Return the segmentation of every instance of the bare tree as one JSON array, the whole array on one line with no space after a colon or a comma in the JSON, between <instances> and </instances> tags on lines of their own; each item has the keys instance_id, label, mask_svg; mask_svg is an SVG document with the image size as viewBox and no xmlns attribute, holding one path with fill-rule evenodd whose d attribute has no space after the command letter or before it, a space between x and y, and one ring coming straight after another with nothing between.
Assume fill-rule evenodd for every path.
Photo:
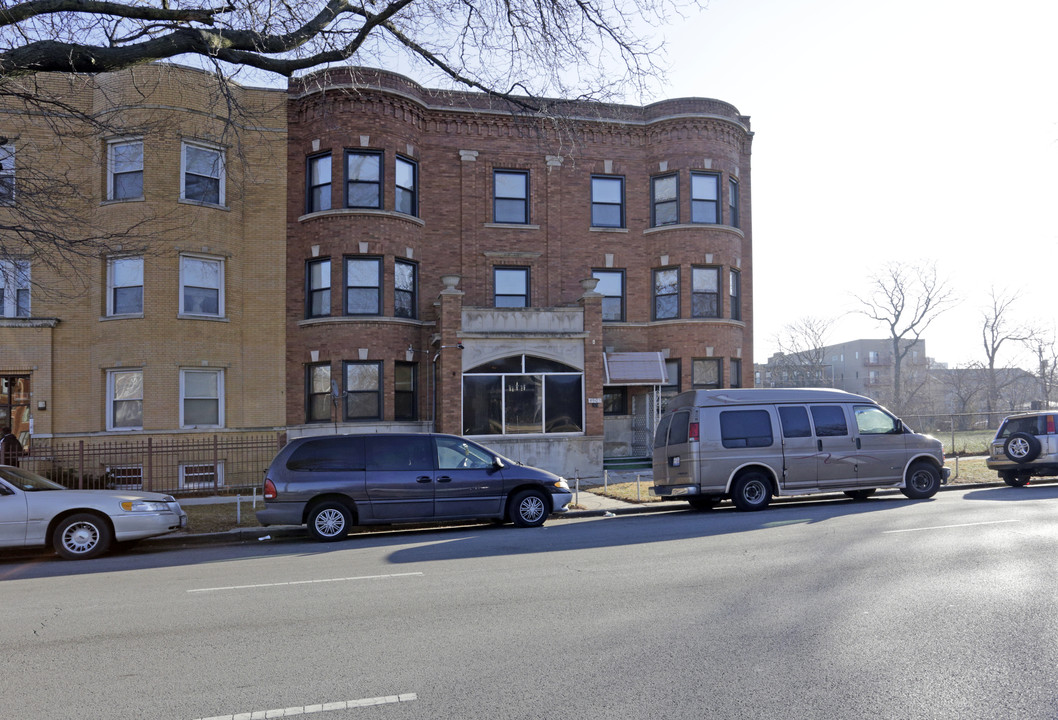
<instances>
[{"instance_id":1,"label":"bare tree","mask_svg":"<svg viewBox=\"0 0 1058 720\"><path fill-rule=\"evenodd\" d=\"M986 355L987 409L990 413L996 409L1002 388L996 365L998 356L1005 343L1025 342L1031 335L1031 331L1012 322L1012 307L1018 299L1017 293L998 291L992 286L989 295L989 304L983 313L982 336L983 347Z\"/></svg>"},{"instance_id":2,"label":"bare tree","mask_svg":"<svg viewBox=\"0 0 1058 720\"><path fill-rule=\"evenodd\" d=\"M1037 366L1036 375L1039 386L1038 394L1041 407L1050 408L1056 381L1058 381L1058 340L1053 329L1048 331L1036 330L1023 343L1031 350L1035 358Z\"/></svg>"},{"instance_id":3,"label":"bare tree","mask_svg":"<svg viewBox=\"0 0 1058 720\"><path fill-rule=\"evenodd\" d=\"M776 337L775 341L779 354L773 358L774 371L781 374L780 386L833 386L833 370L828 374L825 353L828 337L834 322L833 319L806 316L784 327Z\"/></svg>"},{"instance_id":4,"label":"bare tree","mask_svg":"<svg viewBox=\"0 0 1058 720\"><path fill-rule=\"evenodd\" d=\"M954 294L945 280L939 277L935 264L911 267L900 262L891 262L870 278L868 294L855 297L861 306L858 312L886 327L891 343L894 366L893 381L893 405L896 412L902 412L907 404L903 386L903 361L912 351L921 346L919 340L934 320L955 302Z\"/></svg>"}]
</instances>

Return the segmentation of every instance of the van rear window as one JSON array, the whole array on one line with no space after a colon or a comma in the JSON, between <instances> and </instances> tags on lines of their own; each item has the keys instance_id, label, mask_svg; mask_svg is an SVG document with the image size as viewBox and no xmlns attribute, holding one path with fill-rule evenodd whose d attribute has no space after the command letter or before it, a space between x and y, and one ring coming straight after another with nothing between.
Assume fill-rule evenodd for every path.
<instances>
[{"instance_id":1,"label":"van rear window","mask_svg":"<svg viewBox=\"0 0 1058 720\"><path fill-rule=\"evenodd\" d=\"M689 412L679 412L672 415L671 423L668 435L668 445L685 444L688 440Z\"/></svg>"},{"instance_id":2,"label":"van rear window","mask_svg":"<svg viewBox=\"0 0 1058 720\"><path fill-rule=\"evenodd\" d=\"M365 464L363 438L330 437L304 442L292 452L286 463L288 469L299 471L333 471L364 470Z\"/></svg>"},{"instance_id":3,"label":"van rear window","mask_svg":"<svg viewBox=\"0 0 1058 720\"><path fill-rule=\"evenodd\" d=\"M773 438L771 418L770 414L764 410L751 410L747 411L728 411L720 413L720 424L722 445L726 448L767 447L773 445Z\"/></svg>"}]
</instances>

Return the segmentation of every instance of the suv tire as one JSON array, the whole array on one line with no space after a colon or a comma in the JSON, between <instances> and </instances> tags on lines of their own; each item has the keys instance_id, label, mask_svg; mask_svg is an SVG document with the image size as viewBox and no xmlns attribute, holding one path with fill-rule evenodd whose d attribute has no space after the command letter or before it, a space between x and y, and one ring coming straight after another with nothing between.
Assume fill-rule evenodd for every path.
<instances>
[{"instance_id":1,"label":"suv tire","mask_svg":"<svg viewBox=\"0 0 1058 720\"><path fill-rule=\"evenodd\" d=\"M1005 442L1003 448L1004 454L1012 461L1018 463L1027 463L1036 459L1039 455L1041 451L1041 444L1038 438L1028 433L1022 432L1015 432Z\"/></svg>"}]
</instances>

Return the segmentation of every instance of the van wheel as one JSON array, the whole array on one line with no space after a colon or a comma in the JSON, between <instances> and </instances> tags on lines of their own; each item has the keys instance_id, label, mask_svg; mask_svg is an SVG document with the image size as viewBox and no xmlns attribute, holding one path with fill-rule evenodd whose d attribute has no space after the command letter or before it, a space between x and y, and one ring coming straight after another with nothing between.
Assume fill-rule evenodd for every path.
<instances>
[{"instance_id":1,"label":"van wheel","mask_svg":"<svg viewBox=\"0 0 1058 720\"><path fill-rule=\"evenodd\" d=\"M351 511L341 502L330 501L318 504L310 511L307 520L307 524L310 536L317 541L330 542L343 539L348 536L352 522Z\"/></svg>"},{"instance_id":2,"label":"van wheel","mask_svg":"<svg viewBox=\"0 0 1058 720\"><path fill-rule=\"evenodd\" d=\"M1022 432L1015 432L1004 443L1004 453L1011 461L1019 463L1027 463L1036 459L1041 451L1041 444L1038 438L1028 433Z\"/></svg>"},{"instance_id":3,"label":"van wheel","mask_svg":"<svg viewBox=\"0 0 1058 720\"><path fill-rule=\"evenodd\" d=\"M716 503L716 498L712 496L700 496L687 499L691 509L699 512L712 510Z\"/></svg>"},{"instance_id":4,"label":"van wheel","mask_svg":"<svg viewBox=\"0 0 1058 720\"><path fill-rule=\"evenodd\" d=\"M907 472L905 487L901 489L902 494L911 499L923 499L930 498L938 492L940 485L940 474L936 467L926 462L919 462L911 465Z\"/></svg>"},{"instance_id":5,"label":"van wheel","mask_svg":"<svg viewBox=\"0 0 1058 720\"><path fill-rule=\"evenodd\" d=\"M738 510L743 511L754 511L764 509L770 502L772 494L770 483L762 473L756 472L751 472L742 476L736 481L732 490L732 500Z\"/></svg>"},{"instance_id":6,"label":"van wheel","mask_svg":"<svg viewBox=\"0 0 1058 720\"><path fill-rule=\"evenodd\" d=\"M845 496L857 501L866 500L876 492L876 489L863 489L844 491Z\"/></svg>"},{"instance_id":7,"label":"van wheel","mask_svg":"<svg viewBox=\"0 0 1058 720\"><path fill-rule=\"evenodd\" d=\"M549 499L540 490L522 490L513 497L510 506L510 516L513 523L518 527L526 528L542 526L550 513Z\"/></svg>"},{"instance_id":8,"label":"van wheel","mask_svg":"<svg viewBox=\"0 0 1058 720\"><path fill-rule=\"evenodd\" d=\"M1000 473L1000 477L1008 486L1015 487L1023 487L1029 483L1031 475L1019 475L1013 472L1006 471Z\"/></svg>"}]
</instances>

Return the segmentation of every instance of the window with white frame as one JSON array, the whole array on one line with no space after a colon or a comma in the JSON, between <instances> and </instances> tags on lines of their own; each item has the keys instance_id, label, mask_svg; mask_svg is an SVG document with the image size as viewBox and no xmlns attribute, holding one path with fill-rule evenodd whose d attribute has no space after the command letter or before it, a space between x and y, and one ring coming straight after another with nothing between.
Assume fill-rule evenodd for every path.
<instances>
[{"instance_id":1,"label":"window with white frame","mask_svg":"<svg viewBox=\"0 0 1058 720\"><path fill-rule=\"evenodd\" d=\"M185 142L183 146L181 176L181 199L211 205L225 205L225 170L224 155L221 149L209 145Z\"/></svg>"},{"instance_id":2,"label":"window with white frame","mask_svg":"<svg viewBox=\"0 0 1058 720\"><path fill-rule=\"evenodd\" d=\"M120 200L141 199L144 195L143 160L144 151L142 139L122 139L108 142L107 147L107 200Z\"/></svg>"},{"instance_id":3,"label":"window with white frame","mask_svg":"<svg viewBox=\"0 0 1058 720\"><path fill-rule=\"evenodd\" d=\"M108 316L125 315L142 315L143 311L144 273L144 262L142 257L110 258L107 268L107 307L106 312Z\"/></svg>"},{"instance_id":4,"label":"window with white frame","mask_svg":"<svg viewBox=\"0 0 1058 720\"><path fill-rule=\"evenodd\" d=\"M0 145L0 204L8 204L13 202L15 198L15 146L10 144Z\"/></svg>"},{"instance_id":5,"label":"window with white frame","mask_svg":"<svg viewBox=\"0 0 1058 720\"><path fill-rule=\"evenodd\" d=\"M395 162L395 210L406 215L418 216L418 165L414 161L398 156Z\"/></svg>"},{"instance_id":6,"label":"window with white frame","mask_svg":"<svg viewBox=\"0 0 1058 720\"><path fill-rule=\"evenodd\" d=\"M224 376L222 370L206 369L184 369L180 375L180 425L185 428L196 427L224 427Z\"/></svg>"},{"instance_id":7,"label":"window with white frame","mask_svg":"<svg viewBox=\"0 0 1058 720\"><path fill-rule=\"evenodd\" d=\"M224 461L218 461L216 465L212 463L187 463L179 465L179 489L197 489L218 488L224 485Z\"/></svg>"},{"instance_id":8,"label":"window with white frame","mask_svg":"<svg viewBox=\"0 0 1058 720\"><path fill-rule=\"evenodd\" d=\"M107 371L107 430L133 430L142 429L143 423L143 371L139 369Z\"/></svg>"},{"instance_id":9,"label":"window with white frame","mask_svg":"<svg viewBox=\"0 0 1058 720\"><path fill-rule=\"evenodd\" d=\"M30 317L30 289L31 285L30 262L26 260L0 260L0 317Z\"/></svg>"},{"instance_id":10,"label":"window with white frame","mask_svg":"<svg viewBox=\"0 0 1058 720\"><path fill-rule=\"evenodd\" d=\"M207 317L224 317L224 264L222 260L210 257L182 255L180 259L180 314Z\"/></svg>"}]
</instances>

